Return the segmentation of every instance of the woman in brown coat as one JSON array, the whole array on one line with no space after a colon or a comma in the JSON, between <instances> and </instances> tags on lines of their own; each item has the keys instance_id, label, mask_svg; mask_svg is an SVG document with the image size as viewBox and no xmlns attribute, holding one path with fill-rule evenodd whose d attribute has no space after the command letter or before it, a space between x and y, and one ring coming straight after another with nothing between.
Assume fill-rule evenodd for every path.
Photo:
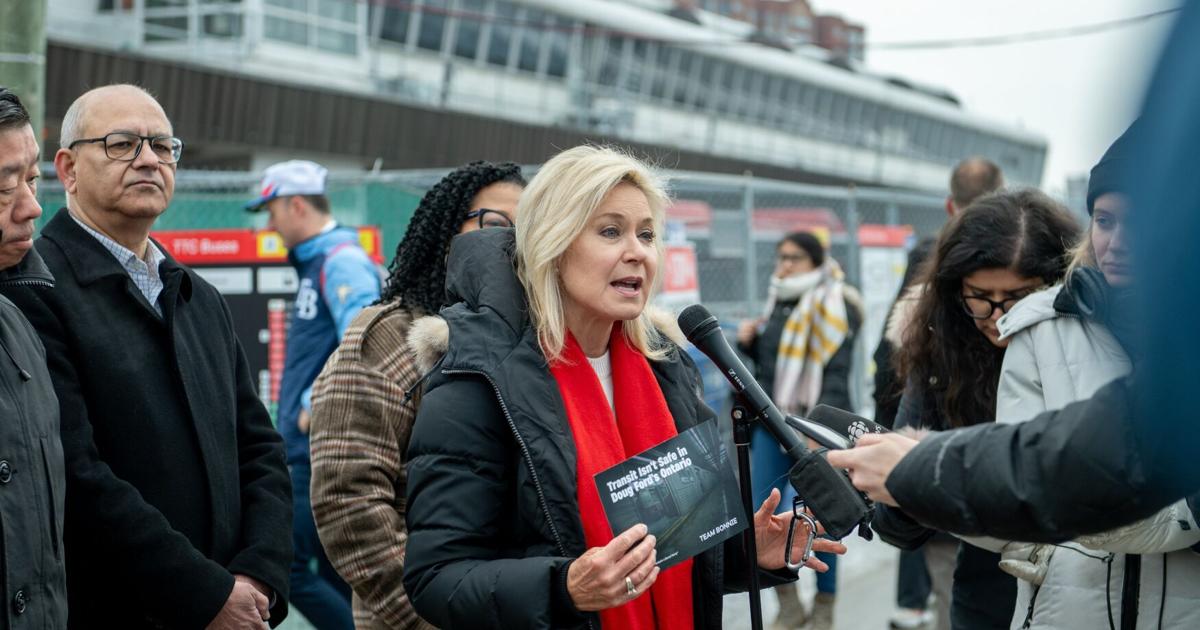
<instances>
[{"instance_id":1,"label":"woman in brown coat","mask_svg":"<svg viewBox=\"0 0 1200 630\"><path fill-rule=\"evenodd\" d=\"M405 342L412 320L438 311L445 295L445 261L453 236L484 227L512 227L518 198L526 182L515 164L476 162L452 171L426 193L418 206L390 266L390 276L379 302L363 310L347 329L342 341L313 385L311 434L312 504L321 541L333 566L354 591L353 604L356 628L428 628L411 607L402 582L407 534L405 526L405 454L417 406L408 393L421 377Z\"/></svg>"}]
</instances>

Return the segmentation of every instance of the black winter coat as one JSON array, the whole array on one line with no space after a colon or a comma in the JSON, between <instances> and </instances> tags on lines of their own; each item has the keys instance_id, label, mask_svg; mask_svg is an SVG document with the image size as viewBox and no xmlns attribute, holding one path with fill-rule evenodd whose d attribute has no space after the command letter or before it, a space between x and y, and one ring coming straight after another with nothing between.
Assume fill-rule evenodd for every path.
<instances>
[{"instance_id":1,"label":"black winter coat","mask_svg":"<svg viewBox=\"0 0 1200 630\"><path fill-rule=\"evenodd\" d=\"M951 607L951 626L956 630L1005 630L1010 627L1016 596L1016 579L999 569L1000 554L959 541L954 573ZM915 550L934 536L955 540L944 533L925 527L903 511L877 502L872 527L884 541L902 549ZM895 429L905 428L943 430L950 427L943 418L935 394L909 379L904 391L895 422Z\"/></svg>"},{"instance_id":2,"label":"black winter coat","mask_svg":"<svg viewBox=\"0 0 1200 630\"><path fill-rule=\"evenodd\" d=\"M885 482L890 493L913 519L925 525L966 535L982 535L1035 542L1057 542L1112 529L1146 517L1180 498L1177 475L1141 455L1131 378L1123 378L1101 388L1093 397L1038 416L1030 421L1012 424L991 423L928 435L901 460Z\"/></svg>"},{"instance_id":3,"label":"black winter coat","mask_svg":"<svg viewBox=\"0 0 1200 630\"><path fill-rule=\"evenodd\" d=\"M526 315L524 292L513 270L511 230L484 230L455 237L449 259L447 286L452 301L462 301L441 311L449 330L449 343L424 392L408 451L407 521L408 533L404 579L406 590L419 615L441 628L533 628L599 626L598 615L576 611L565 587L568 564L586 550L576 495L575 448L561 397ZM738 580L746 577L746 560L737 537L696 557L693 566L693 602L697 628L720 628L723 592L738 588ZM716 416L701 402L699 372L685 353L675 348L667 360L650 362L680 432ZM795 578L786 573L759 571L764 587Z\"/></svg>"},{"instance_id":4,"label":"black winter coat","mask_svg":"<svg viewBox=\"0 0 1200 630\"><path fill-rule=\"evenodd\" d=\"M31 325L12 303L0 296L0 630L22 628L55 629L67 626L66 579L62 538L64 513L65 481L63 453L59 435L59 411L43 347ZM22 285L52 286L52 278L36 251L30 251L19 265L0 272L0 288Z\"/></svg>"},{"instance_id":5,"label":"black winter coat","mask_svg":"<svg viewBox=\"0 0 1200 630\"><path fill-rule=\"evenodd\" d=\"M159 270L165 286L159 298L164 315L157 315L116 259L62 209L45 227L35 244L56 280L55 289L37 286L4 287L4 292L21 308L42 338L61 411L61 432L67 470L66 546L71 626L79 628L204 627L224 605L238 572L262 580L276 595L270 623L277 624L286 614L291 543L290 486L280 439L258 397L226 304L216 289L168 255Z\"/></svg>"}]
</instances>

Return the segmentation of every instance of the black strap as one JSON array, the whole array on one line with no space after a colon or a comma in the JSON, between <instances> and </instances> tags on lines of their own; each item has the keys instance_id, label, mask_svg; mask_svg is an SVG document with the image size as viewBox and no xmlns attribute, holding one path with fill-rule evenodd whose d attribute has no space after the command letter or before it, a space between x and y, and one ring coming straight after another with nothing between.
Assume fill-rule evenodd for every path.
<instances>
[{"instance_id":1,"label":"black strap","mask_svg":"<svg viewBox=\"0 0 1200 630\"><path fill-rule=\"evenodd\" d=\"M1021 626L1021 630L1028 630L1031 626L1037 596L1040 590L1040 585L1033 585L1033 589L1031 595L1025 619L1023 625Z\"/></svg>"},{"instance_id":2,"label":"black strap","mask_svg":"<svg viewBox=\"0 0 1200 630\"><path fill-rule=\"evenodd\" d=\"M1121 619L1121 630L1136 630L1138 613L1141 569L1141 555L1127 554L1125 558L1122 590Z\"/></svg>"}]
</instances>

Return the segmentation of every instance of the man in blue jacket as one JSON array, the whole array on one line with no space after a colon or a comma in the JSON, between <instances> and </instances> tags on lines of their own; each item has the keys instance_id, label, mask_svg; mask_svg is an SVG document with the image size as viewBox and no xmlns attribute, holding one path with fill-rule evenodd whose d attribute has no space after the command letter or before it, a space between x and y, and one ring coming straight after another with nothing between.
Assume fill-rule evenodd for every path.
<instances>
[{"instance_id":1,"label":"man in blue jacket","mask_svg":"<svg viewBox=\"0 0 1200 630\"><path fill-rule=\"evenodd\" d=\"M291 570L291 602L320 629L353 628L349 588L334 571L322 549L314 522L309 497L311 470L309 455L308 425L311 385L338 344L346 327L362 308L379 299L381 275L360 244L356 230L340 227L332 218L325 188L327 169L304 159L274 164L265 170L261 195L246 206L252 212L265 209L269 213L268 227L280 234L289 252L288 259L298 272L298 287L291 313L283 375L280 383L277 422L285 442L294 495L293 536L294 558ZM314 574L309 565L315 558L318 572Z\"/></svg>"}]
</instances>

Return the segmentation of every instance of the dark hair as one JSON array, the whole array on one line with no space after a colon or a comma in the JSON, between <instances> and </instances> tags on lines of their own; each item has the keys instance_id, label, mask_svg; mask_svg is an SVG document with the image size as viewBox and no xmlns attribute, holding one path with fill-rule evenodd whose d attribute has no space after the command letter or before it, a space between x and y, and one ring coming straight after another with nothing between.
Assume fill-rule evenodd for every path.
<instances>
[{"instance_id":1,"label":"dark hair","mask_svg":"<svg viewBox=\"0 0 1200 630\"><path fill-rule=\"evenodd\" d=\"M964 210L973 202L983 195L994 192L1003 186L1003 175L999 166L987 159L978 157L973 157L961 161L953 170L950 182L951 199L959 210Z\"/></svg>"},{"instance_id":2,"label":"dark hair","mask_svg":"<svg viewBox=\"0 0 1200 630\"><path fill-rule=\"evenodd\" d=\"M497 183L509 183L524 187L526 183L518 165L508 162L498 164L482 161L476 161L453 170L427 191L419 203L389 266L389 276L378 303L384 303L400 298L407 308L433 314L441 307L445 296L446 257L448 253L450 240L459 233L476 195L487 186Z\"/></svg>"},{"instance_id":3,"label":"dark hair","mask_svg":"<svg viewBox=\"0 0 1200 630\"><path fill-rule=\"evenodd\" d=\"M330 214L330 204L327 196L323 195L301 195L311 206L319 212L325 214Z\"/></svg>"},{"instance_id":4,"label":"dark hair","mask_svg":"<svg viewBox=\"0 0 1200 630\"><path fill-rule=\"evenodd\" d=\"M897 354L897 370L902 378L912 379L938 400L943 418L952 428L994 420L997 388L1004 351L981 335L961 304L963 278L983 269L1009 269L1026 278L1041 278L1047 285L1061 281L1068 265L1069 249L1079 237L1079 224L1062 206L1037 190L1027 190L988 194L951 219L942 232L934 248L932 259L924 266L919 280L924 288L903 333L901 349Z\"/></svg>"},{"instance_id":5,"label":"dark hair","mask_svg":"<svg viewBox=\"0 0 1200 630\"><path fill-rule=\"evenodd\" d=\"M32 123L28 110L24 106L16 94L6 87L0 85L0 130L4 130Z\"/></svg>"},{"instance_id":6,"label":"dark hair","mask_svg":"<svg viewBox=\"0 0 1200 630\"><path fill-rule=\"evenodd\" d=\"M814 267L819 267L823 264L825 255L825 250L819 239L812 234L807 232L794 232L788 234L782 238L777 247L786 241L791 243L804 250L812 261Z\"/></svg>"}]
</instances>

